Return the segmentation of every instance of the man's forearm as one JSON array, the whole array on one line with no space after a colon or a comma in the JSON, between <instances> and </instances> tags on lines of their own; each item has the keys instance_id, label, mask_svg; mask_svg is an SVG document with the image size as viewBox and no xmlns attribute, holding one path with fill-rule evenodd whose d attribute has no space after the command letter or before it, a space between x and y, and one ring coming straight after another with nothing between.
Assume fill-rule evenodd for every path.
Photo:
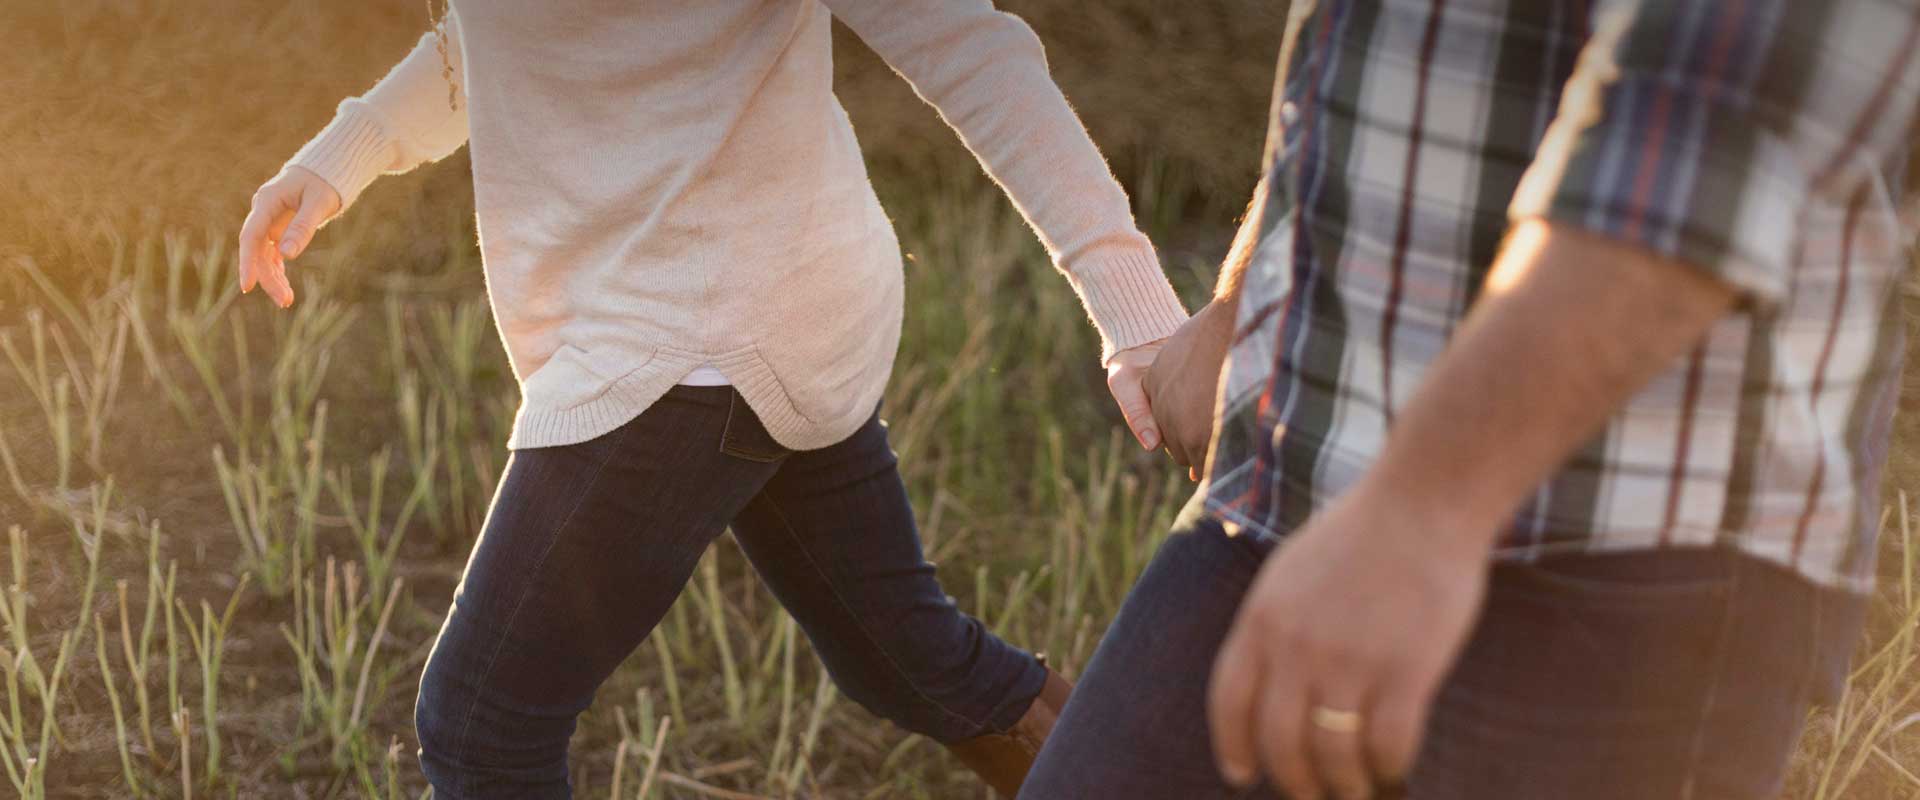
<instances>
[{"instance_id":1,"label":"man's forearm","mask_svg":"<svg viewBox=\"0 0 1920 800\"><path fill-rule=\"evenodd\" d=\"M1238 300L1245 273L1258 243L1267 192L1268 182L1264 177L1256 186L1248 207L1226 257L1223 262L1215 292L1215 301L1223 301L1223 306L1232 307Z\"/></svg>"},{"instance_id":2,"label":"man's forearm","mask_svg":"<svg viewBox=\"0 0 1920 800\"><path fill-rule=\"evenodd\" d=\"M1489 548L1504 520L1632 395L1696 345L1735 300L1734 290L1702 273L1627 245L1535 221L1520 224L1496 261L1481 300L1395 420L1383 452L1359 488L1431 524L1462 546Z\"/></svg>"}]
</instances>

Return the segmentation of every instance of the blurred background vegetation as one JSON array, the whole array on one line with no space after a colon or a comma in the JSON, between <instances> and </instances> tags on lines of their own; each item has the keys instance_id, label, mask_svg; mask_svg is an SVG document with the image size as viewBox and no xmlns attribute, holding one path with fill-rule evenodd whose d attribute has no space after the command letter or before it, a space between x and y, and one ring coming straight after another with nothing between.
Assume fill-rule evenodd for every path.
<instances>
[{"instance_id":1,"label":"blurred background vegetation","mask_svg":"<svg viewBox=\"0 0 1920 800\"><path fill-rule=\"evenodd\" d=\"M287 313L234 293L231 244L252 190L329 118L338 99L365 90L427 27L427 8L408 0L275 4L226 0L0 0L0 524L9 554L0 564L0 753L9 787L24 797L419 797L410 716L415 679L506 455L502 446L516 394L484 303L465 155L378 183L292 269L302 301ZM1080 667L1189 486L1170 464L1129 444L1105 394L1090 326L1026 228L931 109L845 30L838 31L838 84L909 257L907 328L886 408L929 548L959 602L1017 643L1047 651L1070 673ZM666 622L604 689L574 743L580 797L982 797L985 791L931 744L883 726L832 692L794 628L723 539ZM1180 3L1006 0L1046 41L1055 75L1112 161L1183 295L1199 303L1255 177L1285 3L1233 0ZM1902 509L1890 517L1883 598L1842 710L1817 712L1796 765L1789 797L1920 797L1913 557ZM1903 416L1892 489L1919 482L1912 414Z\"/></svg>"}]
</instances>

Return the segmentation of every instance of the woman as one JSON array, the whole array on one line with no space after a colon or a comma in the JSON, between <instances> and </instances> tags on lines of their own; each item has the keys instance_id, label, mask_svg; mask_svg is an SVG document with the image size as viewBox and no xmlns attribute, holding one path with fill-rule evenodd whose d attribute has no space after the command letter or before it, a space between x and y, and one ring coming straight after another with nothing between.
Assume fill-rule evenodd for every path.
<instances>
[{"instance_id":1,"label":"woman","mask_svg":"<svg viewBox=\"0 0 1920 800\"><path fill-rule=\"evenodd\" d=\"M875 713L945 744L1000 791L1013 793L1068 690L1039 660L995 638L948 602L924 556L877 408L899 337L903 279L898 244L869 184L848 118L831 92L830 19L843 20L941 111L1021 210L1082 298L1102 337L1111 385L1143 446L1158 445L1138 382L1157 344L1186 317L1108 169L1049 75L1032 30L984 0L722 0L704 3L459 0L440 25L366 95L343 102L335 119L258 192L240 237L241 288L259 285L282 307L294 300L283 266L378 174L404 171L470 145L487 289L523 398L508 445L514 452L422 679L416 715L422 767L440 798L567 796L566 742L596 688L667 612L707 544L729 526L770 590L793 613L843 692Z\"/></svg>"}]
</instances>

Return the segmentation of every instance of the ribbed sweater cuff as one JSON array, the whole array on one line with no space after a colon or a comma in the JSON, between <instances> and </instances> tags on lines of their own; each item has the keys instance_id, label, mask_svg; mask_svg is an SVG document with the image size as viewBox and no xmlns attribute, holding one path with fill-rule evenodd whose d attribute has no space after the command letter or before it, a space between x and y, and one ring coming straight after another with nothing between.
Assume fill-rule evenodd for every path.
<instances>
[{"instance_id":1,"label":"ribbed sweater cuff","mask_svg":"<svg viewBox=\"0 0 1920 800\"><path fill-rule=\"evenodd\" d=\"M1117 352L1170 336L1188 317L1184 307L1168 282L1150 245L1137 247L1102 249L1075 259L1067 270L1102 339L1101 360L1103 364Z\"/></svg>"},{"instance_id":2,"label":"ribbed sweater cuff","mask_svg":"<svg viewBox=\"0 0 1920 800\"><path fill-rule=\"evenodd\" d=\"M313 171L340 194L343 209L352 205L365 187L382 174L392 161L393 141L384 133L379 116L358 99L350 99L341 103L334 120L289 160L288 165L301 167Z\"/></svg>"}]
</instances>

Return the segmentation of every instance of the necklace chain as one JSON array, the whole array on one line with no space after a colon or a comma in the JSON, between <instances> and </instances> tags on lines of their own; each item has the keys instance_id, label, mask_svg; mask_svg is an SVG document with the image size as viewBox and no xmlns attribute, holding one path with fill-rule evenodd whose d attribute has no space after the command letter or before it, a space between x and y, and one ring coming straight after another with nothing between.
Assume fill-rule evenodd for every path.
<instances>
[{"instance_id":1,"label":"necklace chain","mask_svg":"<svg viewBox=\"0 0 1920 800\"><path fill-rule=\"evenodd\" d=\"M437 50L442 62L442 75L448 85L448 103L451 110L459 111L458 98L459 88L451 61L447 31L447 16L450 11L450 0L440 0L437 12L435 0L424 0L429 21L435 33Z\"/></svg>"}]
</instances>

